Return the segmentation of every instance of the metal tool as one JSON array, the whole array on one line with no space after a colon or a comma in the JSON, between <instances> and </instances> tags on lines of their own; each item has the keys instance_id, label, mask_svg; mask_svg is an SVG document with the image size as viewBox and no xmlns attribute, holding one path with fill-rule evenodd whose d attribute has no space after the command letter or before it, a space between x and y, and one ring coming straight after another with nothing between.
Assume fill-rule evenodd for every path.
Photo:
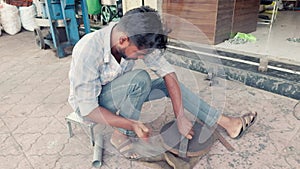
<instances>
[{"instance_id":1,"label":"metal tool","mask_svg":"<svg viewBox=\"0 0 300 169\"><path fill-rule=\"evenodd\" d=\"M215 77L216 77L216 73L213 72L213 69L209 69L207 73L207 77L204 79L209 81L209 86L213 86L214 84L218 84L218 82Z\"/></svg>"}]
</instances>

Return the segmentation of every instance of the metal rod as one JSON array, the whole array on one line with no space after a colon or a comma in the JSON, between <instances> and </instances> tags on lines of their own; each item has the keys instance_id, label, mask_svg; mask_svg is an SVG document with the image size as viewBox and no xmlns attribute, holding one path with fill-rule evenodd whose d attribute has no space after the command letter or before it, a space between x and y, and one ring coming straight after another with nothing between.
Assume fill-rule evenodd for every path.
<instances>
[{"instance_id":1,"label":"metal rod","mask_svg":"<svg viewBox=\"0 0 300 169\"><path fill-rule=\"evenodd\" d=\"M99 135L98 133L97 140L95 140L94 151L92 165L93 167L97 167L98 168L102 166L103 156L103 141L104 143L103 135L100 133Z\"/></svg>"}]
</instances>

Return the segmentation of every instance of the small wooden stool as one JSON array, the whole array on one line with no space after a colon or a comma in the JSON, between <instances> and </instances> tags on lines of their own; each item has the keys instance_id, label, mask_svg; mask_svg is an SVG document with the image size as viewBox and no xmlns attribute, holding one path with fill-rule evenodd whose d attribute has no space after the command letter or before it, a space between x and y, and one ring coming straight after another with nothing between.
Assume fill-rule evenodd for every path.
<instances>
[{"instance_id":1,"label":"small wooden stool","mask_svg":"<svg viewBox=\"0 0 300 169\"><path fill-rule=\"evenodd\" d=\"M89 128L90 136L89 134L91 145L93 146L95 145L94 128L94 126L97 124L89 121L86 121L80 116L75 112L73 112L69 114L65 119L67 122L68 129L69 133L69 136L72 137L73 135L71 123L79 124Z\"/></svg>"}]
</instances>

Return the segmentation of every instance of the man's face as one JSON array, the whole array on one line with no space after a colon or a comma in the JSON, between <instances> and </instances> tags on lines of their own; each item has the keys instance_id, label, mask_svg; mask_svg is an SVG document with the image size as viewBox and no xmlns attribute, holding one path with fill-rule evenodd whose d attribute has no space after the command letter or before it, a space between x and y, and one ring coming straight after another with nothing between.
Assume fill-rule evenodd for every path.
<instances>
[{"instance_id":1,"label":"man's face","mask_svg":"<svg viewBox=\"0 0 300 169\"><path fill-rule=\"evenodd\" d=\"M143 59L144 57L148 52L148 50L146 49L138 49L138 47L132 43L130 43L127 47L123 48L120 52L121 57L122 57L127 60L132 60Z\"/></svg>"}]
</instances>

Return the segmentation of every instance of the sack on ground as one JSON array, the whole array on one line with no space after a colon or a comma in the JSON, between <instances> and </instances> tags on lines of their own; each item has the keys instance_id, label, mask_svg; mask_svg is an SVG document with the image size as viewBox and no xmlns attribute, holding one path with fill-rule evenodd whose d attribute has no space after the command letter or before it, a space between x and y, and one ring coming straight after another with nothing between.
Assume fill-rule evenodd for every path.
<instances>
[{"instance_id":1,"label":"sack on ground","mask_svg":"<svg viewBox=\"0 0 300 169\"><path fill-rule=\"evenodd\" d=\"M4 7L0 8L1 16L0 20L3 27L4 31L10 35L14 35L21 31L21 22L19 14L19 11L17 7L15 6L4 3L3 2L2 6Z\"/></svg>"},{"instance_id":2,"label":"sack on ground","mask_svg":"<svg viewBox=\"0 0 300 169\"><path fill-rule=\"evenodd\" d=\"M34 31L34 28L38 27L37 26L36 21L35 23L36 10L34 5L32 5L28 7L23 6L25 7L19 7L21 22L24 29L30 31Z\"/></svg>"},{"instance_id":3,"label":"sack on ground","mask_svg":"<svg viewBox=\"0 0 300 169\"><path fill-rule=\"evenodd\" d=\"M2 31L1 20L1 8L3 8L2 1L0 0L0 37L2 35Z\"/></svg>"},{"instance_id":4,"label":"sack on ground","mask_svg":"<svg viewBox=\"0 0 300 169\"><path fill-rule=\"evenodd\" d=\"M2 29L1 18L1 9L3 8L3 4L2 0L0 0L0 37L2 34L2 30L3 28Z\"/></svg>"}]
</instances>

